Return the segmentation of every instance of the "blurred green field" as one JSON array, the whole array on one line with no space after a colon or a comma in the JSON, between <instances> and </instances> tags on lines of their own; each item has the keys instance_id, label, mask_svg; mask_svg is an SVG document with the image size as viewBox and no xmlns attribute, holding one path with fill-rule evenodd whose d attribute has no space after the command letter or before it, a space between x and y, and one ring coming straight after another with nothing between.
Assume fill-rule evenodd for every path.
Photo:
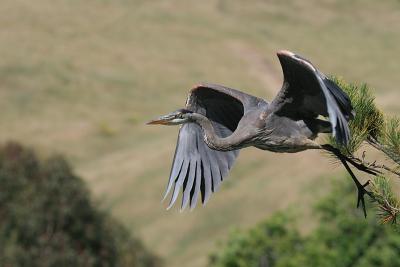
<instances>
[{"instance_id":1,"label":"blurred green field","mask_svg":"<svg viewBox=\"0 0 400 267\"><path fill-rule=\"evenodd\" d=\"M144 240L147 246L166 259L167 266L204 266L217 240L223 240L231 227L246 227L282 208L292 205L299 209L308 210L315 192L323 194L326 180L343 170L332 165L329 159L314 151L297 154L276 154L250 149L243 150L229 178L211 199L205 208L199 207L192 212L179 213L178 209L167 211L160 201L167 181L178 129L174 127L150 127L144 125L145 121L183 106L189 89L199 81L208 81L234 87L268 99L274 96L281 84L281 71L275 52L280 49L287 49L306 56L324 72L341 76L348 81L365 82L376 89L377 101L386 113L399 112L400 54L400 2L392 0L322 1L263 0L238 1L216 0L212 1L74 0L3 0L0 4L0 141L16 140L34 147L44 154L55 152L65 154L82 177L86 178L98 201ZM305 217L303 223L305 232L312 220Z\"/></svg>"}]
</instances>

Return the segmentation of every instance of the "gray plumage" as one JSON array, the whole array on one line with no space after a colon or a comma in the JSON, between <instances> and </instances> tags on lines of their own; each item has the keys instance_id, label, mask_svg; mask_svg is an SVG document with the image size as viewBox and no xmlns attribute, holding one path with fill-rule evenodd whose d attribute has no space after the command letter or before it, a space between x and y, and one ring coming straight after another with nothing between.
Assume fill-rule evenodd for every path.
<instances>
[{"instance_id":1,"label":"gray plumage","mask_svg":"<svg viewBox=\"0 0 400 267\"><path fill-rule=\"evenodd\" d=\"M207 202L212 192L217 191L221 183L227 176L238 154L239 149L250 146L275 152L297 152L309 149L320 149L324 147L313 141L319 133L332 133L338 143L347 144L350 138L350 131L347 122L354 117L354 112L348 96L342 91L340 87L315 68L309 61L288 51L279 51L278 55L282 68L284 76L283 86L273 101L269 103L265 100L224 86L206 83L201 84L190 90L185 109L181 109L148 123L172 125L181 124L174 158L169 180L164 198L172 191L172 195L168 209L176 202L180 191L182 191L182 198L181 209L195 207L200 193L203 205Z\"/></svg>"}]
</instances>

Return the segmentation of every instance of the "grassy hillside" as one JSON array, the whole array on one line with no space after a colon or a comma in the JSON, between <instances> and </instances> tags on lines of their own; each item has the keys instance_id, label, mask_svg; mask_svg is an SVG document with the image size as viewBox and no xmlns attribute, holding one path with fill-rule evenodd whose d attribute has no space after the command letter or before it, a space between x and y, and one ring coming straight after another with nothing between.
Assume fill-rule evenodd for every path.
<instances>
[{"instance_id":1,"label":"grassy hillside","mask_svg":"<svg viewBox=\"0 0 400 267\"><path fill-rule=\"evenodd\" d=\"M4 0L0 4L0 92L1 122L0 141L12 139L34 146L43 153L58 152L65 154L88 182L97 199L128 226L137 229L147 245L166 258L167 266L203 266L216 241L225 237L230 228L236 226L247 227L283 207L291 205L306 209L312 201L310 192L323 191L324 180L341 171L316 152L306 152L294 155L276 154L250 149L243 150L228 180L212 198L206 208L199 207L193 212L166 211L160 201L168 176L178 129L173 127L148 127L144 122L158 115L172 111L184 105L188 89L200 81L210 81L241 89L268 99L274 96L281 83L280 67L274 52L280 49L289 49L304 55L326 73L333 73L351 81L366 82L376 88L377 100L387 113L399 111L398 99L400 39L398 28L400 21L400 2L392 0L382 1L331 1L253 0L245 2L221 0L217 1L69 0L50 1ZM309 225L304 218L305 229Z\"/></svg>"}]
</instances>

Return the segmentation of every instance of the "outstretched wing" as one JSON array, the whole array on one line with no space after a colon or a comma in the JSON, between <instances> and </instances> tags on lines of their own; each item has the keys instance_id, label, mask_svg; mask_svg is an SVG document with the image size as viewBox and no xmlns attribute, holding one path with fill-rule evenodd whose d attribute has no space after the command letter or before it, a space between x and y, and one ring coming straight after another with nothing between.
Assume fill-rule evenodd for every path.
<instances>
[{"instance_id":1,"label":"outstretched wing","mask_svg":"<svg viewBox=\"0 0 400 267\"><path fill-rule=\"evenodd\" d=\"M287 117L298 120L302 120L315 118L320 115L328 117L332 127L332 132L338 143L347 144L350 138L350 132L348 122L355 115L349 98L343 90L336 84L319 71L307 60L290 52L284 51L278 54L284 75L284 82L282 88L276 97L271 103L270 108L278 115Z\"/></svg>"},{"instance_id":2,"label":"outstretched wing","mask_svg":"<svg viewBox=\"0 0 400 267\"><path fill-rule=\"evenodd\" d=\"M180 129L174 158L169 180L164 198L165 199L173 187L172 196L168 208L172 207L178 197L181 187L183 192L181 208L183 210L189 203L191 209L195 207L200 193L203 205L207 202L212 192L217 191L222 180L226 177L238 154L238 150L224 152L211 149L207 146L203 139L203 132L200 126L194 123L186 123ZM257 103L257 98L227 87L211 84L201 84L192 89L189 94L186 104L187 109L205 116L210 119L214 127L216 133L221 137L227 137L234 131L247 109Z\"/></svg>"}]
</instances>

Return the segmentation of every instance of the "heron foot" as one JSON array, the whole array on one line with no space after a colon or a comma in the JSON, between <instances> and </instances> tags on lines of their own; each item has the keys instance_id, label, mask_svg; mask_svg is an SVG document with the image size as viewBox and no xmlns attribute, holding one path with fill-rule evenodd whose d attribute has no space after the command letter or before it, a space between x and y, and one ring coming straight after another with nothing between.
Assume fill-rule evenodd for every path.
<instances>
[{"instance_id":1,"label":"heron foot","mask_svg":"<svg viewBox=\"0 0 400 267\"><path fill-rule=\"evenodd\" d=\"M352 179L356 185L358 191L357 204L357 208L359 208L361 204L365 218L367 217L367 214L365 204L365 200L364 198L365 194L371 196L371 192L367 191L364 187L368 186L370 181L368 180L365 184L361 184L347 163L348 162L358 169L370 174L377 175L377 174L370 170L365 166L361 164L359 164L355 162L351 159L342 154L337 148L330 146L332 145L326 144L328 145L324 145L321 147L335 154L342 163L345 168L350 175Z\"/></svg>"},{"instance_id":2,"label":"heron foot","mask_svg":"<svg viewBox=\"0 0 400 267\"><path fill-rule=\"evenodd\" d=\"M364 184L359 183L358 179L356 183L356 184L358 192L357 201L357 208L359 208L361 203L362 210L363 209L364 216L366 219L367 215L365 203L365 199L364 198L365 194L370 195L371 193L364 188L369 185L370 181L369 180Z\"/></svg>"}]
</instances>

